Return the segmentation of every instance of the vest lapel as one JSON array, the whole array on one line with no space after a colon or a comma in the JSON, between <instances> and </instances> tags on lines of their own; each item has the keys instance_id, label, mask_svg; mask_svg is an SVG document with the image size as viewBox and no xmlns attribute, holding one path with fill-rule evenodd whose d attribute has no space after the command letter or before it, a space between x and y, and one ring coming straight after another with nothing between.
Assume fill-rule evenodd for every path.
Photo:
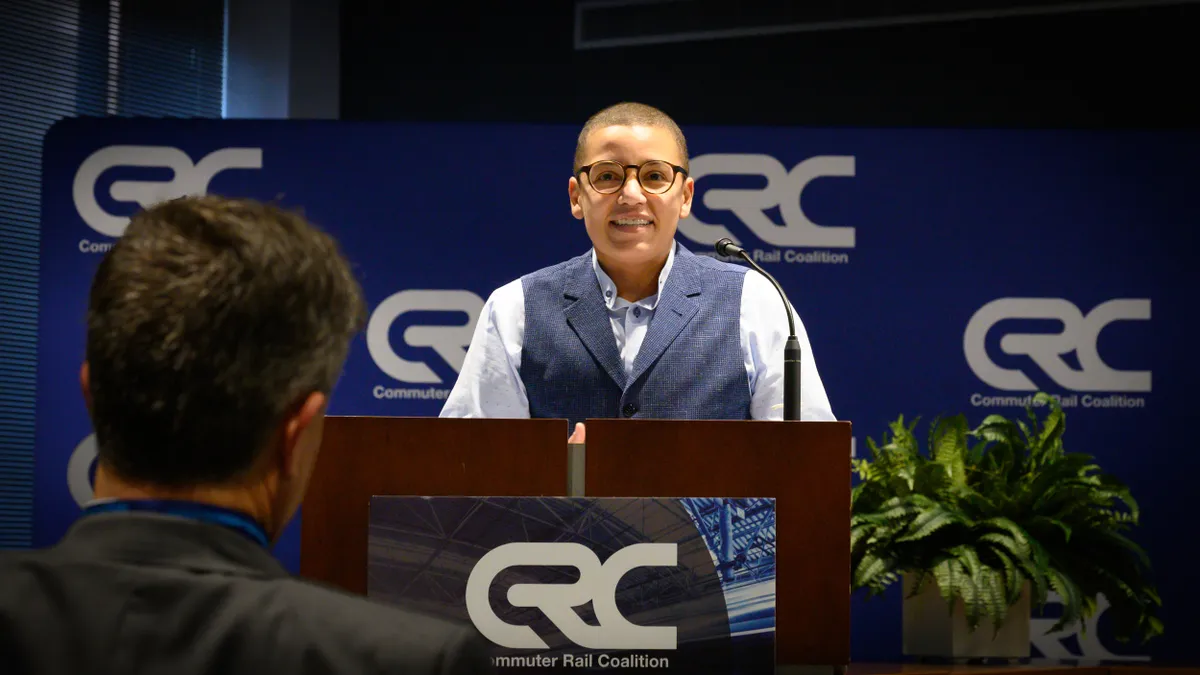
<instances>
[{"instance_id":1,"label":"vest lapel","mask_svg":"<svg viewBox=\"0 0 1200 675\"><path fill-rule=\"evenodd\" d=\"M592 356L619 387L624 391L626 380L624 370L617 347L605 301L590 261L590 256L582 256L566 270L566 283L564 289L564 311L567 321Z\"/></svg>"},{"instance_id":2,"label":"vest lapel","mask_svg":"<svg viewBox=\"0 0 1200 675\"><path fill-rule=\"evenodd\" d=\"M635 359L630 378L631 383L636 381L665 351L698 312L702 285L694 263L696 258L682 246L677 246L673 267L664 286L647 333Z\"/></svg>"}]
</instances>

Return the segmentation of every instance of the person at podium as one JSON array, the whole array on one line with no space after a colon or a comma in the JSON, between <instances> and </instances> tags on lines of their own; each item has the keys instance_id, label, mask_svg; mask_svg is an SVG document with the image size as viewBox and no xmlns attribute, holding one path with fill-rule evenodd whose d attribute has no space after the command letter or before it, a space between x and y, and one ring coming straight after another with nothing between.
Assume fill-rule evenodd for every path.
<instances>
[{"instance_id":1,"label":"person at podium","mask_svg":"<svg viewBox=\"0 0 1200 675\"><path fill-rule=\"evenodd\" d=\"M583 419L620 417L670 419L783 419L783 353L789 326L780 295L768 279L749 268L694 254L674 239L679 219L689 216L694 192L684 134L674 120L656 107L624 101L590 116L578 136L568 194L571 214L582 222L593 247L587 252L513 280L490 293L478 320L462 370L442 410L441 417L565 418L573 425L570 442L584 442ZM792 308L802 353L801 420L835 420L803 324Z\"/></svg>"}]
</instances>

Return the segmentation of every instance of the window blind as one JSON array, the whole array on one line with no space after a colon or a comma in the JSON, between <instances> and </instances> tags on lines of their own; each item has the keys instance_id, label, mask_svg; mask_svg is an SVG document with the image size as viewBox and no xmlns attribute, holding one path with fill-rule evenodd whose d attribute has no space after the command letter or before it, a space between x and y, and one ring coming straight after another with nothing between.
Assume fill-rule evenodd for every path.
<instances>
[{"instance_id":1,"label":"window blind","mask_svg":"<svg viewBox=\"0 0 1200 675\"><path fill-rule=\"evenodd\" d=\"M0 548L25 548L32 542L35 415L54 413L35 409L41 155L43 134L60 118L78 116L220 117L224 79L224 0L6 0L0 3L0 298Z\"/></svg>"}]
</instances>

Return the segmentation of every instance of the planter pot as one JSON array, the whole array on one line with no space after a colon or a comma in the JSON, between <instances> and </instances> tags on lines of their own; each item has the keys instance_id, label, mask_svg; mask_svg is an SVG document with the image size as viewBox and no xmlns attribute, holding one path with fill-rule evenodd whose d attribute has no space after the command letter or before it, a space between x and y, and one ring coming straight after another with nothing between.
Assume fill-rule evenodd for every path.
<instances>
[{"instance_id":1,"label":"planter pot","mask_svg":"<svg viewBox=\"0 0 1200 675\"><path fill-rule=\"evenodd\" d=\"M950 612L933 578L929 576L916 596L909 598L916 576L905 573L902 577L903 595L903 653L907 656L956 660L981 659L1024 659L1030 656L1030 622L1031 612L1029 583L1025 584L1018 602L1009 608L999 633L993 637L993 624L989 618L983 617L975 631L969 630L963 602L956 597L954 611Z\"/></svg>"}]
</instances>

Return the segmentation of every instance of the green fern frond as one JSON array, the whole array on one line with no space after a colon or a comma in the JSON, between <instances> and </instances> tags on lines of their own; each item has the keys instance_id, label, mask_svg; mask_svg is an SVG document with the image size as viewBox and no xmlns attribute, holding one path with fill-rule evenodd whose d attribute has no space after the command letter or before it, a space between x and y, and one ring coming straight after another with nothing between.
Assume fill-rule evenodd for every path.
<instances>
[{"instance_id":1,"label":"green fern frond","mask_svg":"<svg viewBox=\"0 0 1200 675\"><path fill-rule=\"evenodd\" d=\"M1048 576L1051 588L1062 598L1063 613L1059 620L1048 630L1047 634L1059 631L1072 624L1081 623L1086 616L1086 600L1075 582L1058 571L1052 570Z\"/></svg>"},{"instance_id":2,"label":"green fern frond","mask_svg":"<svg viewBox=\"0 0 1200 675\"><path fill-rule=\"evenodd\" d=\"M1014 420L1021 433L1021 444L1029 448L1034 458L1040 459L1040 450L1037 445L1033 442L1034 437L1034 433L1030 426L1021 420Z\"/></svg>"},{"instance_id":3,"label":"green fern frond","mask_svg":"<svg viewBox=\"0 0 1200 675\"><path fill-rule=\"evenodd\" d=\"M946 557L933 567L933 572L940 594L950 610L952 611L959 587L967 578L962 563L956 558Z\"/></svg>"},{"instance_id":4,"label":"green fern frond","mask_svg":"<svg viewBox=\"0 0 1200 675\"><path fill-rule=\"evenodd\" d=\"M933 460L944 468L947 476L951 484L958 487L965 486L966 482L965 452L968 430L965 418L961 416L957 416L940 420L931 433L931 449L933 453Z\"/></svg>"},{"instance_id":5,"label":"green fern frond","mask_svg":"<svg viewBox=\"0 0 1200 675\"><path fill-rule=\"evenodd\" d=\"M993 624L994 630L993 636L998 633L1006 618L1008 605L1002 576L999 572L989 567L984 567L981 572L979 585L980 589L979 598L980 608Z\"/></svg>"},{"instance_id":6,"label":"green fern frond","mask_svg":"<svg viewBox=\"0 0 1200 675\"><path fill-rule=\"evenodd\" d=\"M976 429L971 432L973 436L980 438L986 442L1013 445L1018 444L1015 426L1012 421L1000 415L993 414L986 417Z\"/></svg>"},{"instance_id":7,"label":"green fern frond","mask_svg":"<svg viewBox=\"0 0 1200 675\"><path fill-rule=\"evenodd\" d=\"M873 586L879 576L885 573L889 567L889 561L870 554L866 554L853 573L853 587Z\"/></svg>"},{"instance_id":8,"label":"green fern frond","mask_svg":"<svg viewBox=\"0 0 1200 675\"><path fill-rule=\"evenodd\" d=\"M1014 547L1013 551L1020 559L1029 558L1032 554L1031 537L1027 531L1006 517L993 517L981 522L980 527L988 530L1005 532L1011 539Z\"/></svg>"},{"instance_id":9,"label":"green fern frond","mask_svg":"<svg viewBox=\"0 0 1200 675\"><path fill-rule=\"evenodd\" d=\"M1050 588L1049 574L1050 570L1050 557L1045 548L1037 539L1030 539L1031 551L1030 560L1032 564L1034 573L1030 575L1031 589L1031 600L1035 606L1041 606L1045 604Z\"/></svg>"},{"instance_id":10,"label":"green fern frond","mask_svg":"<svg viewBox=\"0 0 1200 675\"><path fill-rule=\"evenodd\" d=\"M962 522L961 516L942 507L937 506L921 513L907 527L907 534L896 539L896 543L919 541L931 535L938 530L946 526Z\"/></svg>"},{"instance_id":11,"label":"green fern frond","mask_svg":"<svg viewBox=\"0 0 1200 675\"><path fill-rule=\"evenodd\" d=\"M923 496L944 500L948 497L947 490L951 485L951 481L943 465L931 462L919 465L915 470L912 491Z\"/></svg>"},{"instance_id":12,"label":"green fern frond","mask_svg":"<svg viewBox=\"0 0 1200 675\"><path fill-rule=\"evenodd\" d=\"M994 558L999 562L1003 575L1002 585L1004 594L1004 602L1009 606L1016 604L1020 599L1024 585L1028 577L1025 571L1027 567L1023 564L1019 565L1006 550L994 547L981 554L982 559Z\"/></svg>"},{"instance_id":13,"label":"green fern frond","mask_svg":"<svg viewBox=\"0 0 1200 675\"><path fill-rule=\"evenodd\" d=\"M850 546L852 551L859 548L860 544L866 541L869 536L875 531L874 525L869 523L864 523L857 526L852 526L851 531L851 539Z\"/></svg>"},{"instance_id":14,"label":"green fern frond","mask_svg":"<svg viewBox=\"0 0 1200 675\"><path fill-rule=\"evenodd\" d=\"M1145 639L1161 632L1158 593L1149 576L1149 559L1127 533L1139 523L1140 511L1127 486L1101 469L1090 454L1065 451L1066 417L1056 399L1039 392L1021 420L990 414L972 430L963 415L939 416L929 426L924 454L915 434L919 418L893 420L879 441L868 438L869 457L851 462L852 472L861 480L851 490L851 544L852 586L878 593L907 572L921 584L934 582L950 608L961 599L973 626L984 617L999 625L1027 586L1034 606L1043 606L1051 589L1063 597L1064 613L1055 630L1090 616L1099 594L1111 595L1113 624L1120 639L1136 634Z\"/></svg>"},{"instance_id":15,"label":"green fern frond","mask_svg":"<svg viewBox=\"0 0 1200 675\"><path fill-rule=\"evenodd\" d=\"M1059 406L1055 402L1041 427L1038 439L1038 445L1049 450L1058 450L1061 446L1058 442L1065 430L1065 416ZM1049 399L1049 401L1054 401L1054 399Z\"/></svg>"},{"instance_id":16,"label":"green fern frond","mask_svg":"<svg viewBox=\"0 0 1200 675\"><path fill-rule=\"evenodd\" d=\"M990 532L979 537L978 541L985 543L991 544L993 550L997 550L1015 559L1024 559L1028 556L1022 555L1020 544L1011 535L994 532Z\"/></svg>"},{"instance_id":17,"label":"green fern frond","mask_svg":"<svg viewBox=\"0 0 1200 675\"><path fill-rule=\"evenodd\" d=\"M1063 533L1064 543L1069 543L1070 541L1072 530L1069 524L1058 519L1050 517L1038 515L1030 518L1031 530L1045 532L1052 529L1057 529ZM1047 533L1042 536L1049 536Z\"/></svg>"}]
</instances>

